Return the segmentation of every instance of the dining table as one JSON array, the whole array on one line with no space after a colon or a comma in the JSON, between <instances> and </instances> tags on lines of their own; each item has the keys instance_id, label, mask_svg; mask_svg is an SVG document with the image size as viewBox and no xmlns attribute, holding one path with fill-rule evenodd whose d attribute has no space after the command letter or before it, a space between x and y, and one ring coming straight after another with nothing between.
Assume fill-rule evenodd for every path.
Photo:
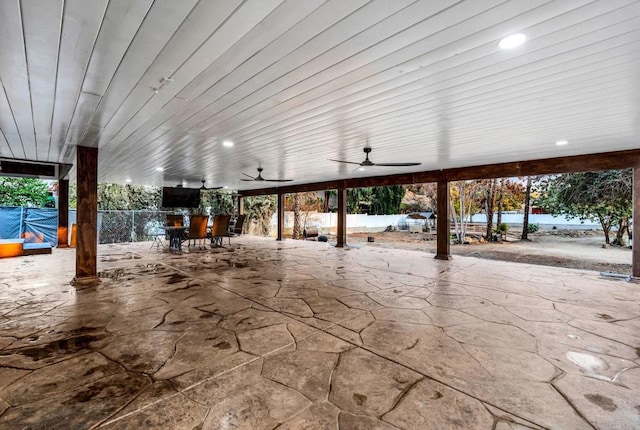
<instances>
[{"instance_id":1,"label":"dining table","mask_svg":"<svg viewBox=\"0 0 640 430\"><path fill-rule=\"evenodd\" d=\"M182 249L181 245L184 234L183 234L188 227L184 226L166 226L165 229L168 234L169 238L169 250L171 253L180 254L182 253Z\"/></svg>"}]
</instances>

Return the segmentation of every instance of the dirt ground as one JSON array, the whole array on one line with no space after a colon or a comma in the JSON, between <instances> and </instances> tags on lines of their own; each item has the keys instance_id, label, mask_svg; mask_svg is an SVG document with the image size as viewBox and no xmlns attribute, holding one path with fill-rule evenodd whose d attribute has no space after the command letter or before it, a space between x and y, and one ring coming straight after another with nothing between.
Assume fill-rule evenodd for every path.
<instances>
[{"instance_id":1,"label":"dirt ground","mask_svg":"<svg viewBox=\"0 0 640 430\"><path fill-rule=\"evenodd\" d=\"M605 241L601 232L573 230L558 230L552 232L546 231L529 235L530 241L523 241L511 236L501 243L483 243L471 241L473 243L462 245L451 245L451 255L473 256L486 259L527 263L606 272L610 272L631 275L631 248L614 246L603 248ZM435 234L396 231L390 232L349 234L348 243L355 246L386 247L398 249L421 250L435 254L436 245ZM374 237L374 243L366 242L369 236Z\"/></svg>"}]
</instances>

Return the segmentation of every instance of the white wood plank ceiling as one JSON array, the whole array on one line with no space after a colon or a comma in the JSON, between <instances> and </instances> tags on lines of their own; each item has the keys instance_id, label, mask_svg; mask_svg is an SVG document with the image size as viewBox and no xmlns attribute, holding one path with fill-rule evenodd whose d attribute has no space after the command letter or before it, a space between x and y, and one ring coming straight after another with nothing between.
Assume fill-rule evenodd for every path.
<instances>
[{"instance_id":1,"label":"white wood plank ceiling","mask_svg":"<svg viewBox=\"0 0 640 430\"><path fill-rule=\"evenodd\" d=\"M379 175L637 148L640 141L640 1L620 0L470 0L464 1L366 0L4 0L0 2L0 157L74 163L76 145L99 147L99 181L161 185L185 184L196 188L204 177L208 185L244 189L264 187L269 183L239 182L243 171L253 175L258 165L264 168L264 177L294 178L294 184L361 176ZM362 172L327 159L364 160L362 148L368 140L373 162L422 162L418 167L379 167ZM513 50L500 50L498 40L517 31L527 35L527 43ZM224 139L234 141L234 147L223 147ZM555 146L557 140L568 140L568 145Z\"/></svg>"}]
</instances>

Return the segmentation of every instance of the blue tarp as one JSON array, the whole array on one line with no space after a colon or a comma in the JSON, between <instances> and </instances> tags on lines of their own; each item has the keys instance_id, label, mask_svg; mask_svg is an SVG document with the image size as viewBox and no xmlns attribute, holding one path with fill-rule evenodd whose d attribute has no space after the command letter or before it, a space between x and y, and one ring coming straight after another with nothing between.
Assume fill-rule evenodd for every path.
<instances>
[{"instance_id":1,"label":"blue tarp","mask_svg":"<svg viewBox=\"0 0 640 430\"><path fill-rule=\"evenodd\" d=\"M34 241L34 238L42 238L44 242L50 243L57 247L58 209L46 208L0 207L0 238L5 239L14 239L24 237L24 233L32 233L30 241Z\"/></svg>"},{"instance_id":2,"label":"blue tarp","mask_svg":"<svg viewBox=\"0 0 640 430\"><path fill-rule=\"evenodd\" d=\"M36 237L40 237L41 233L44 237L44 242L50 243L54 246L57 246L57 237L58 215L57 209L45 208L27 208L24 227L24 232L29 233L34 233Z\"/></svg>"},{"instance_id":3,"label":"blue tarp","mask_svg":"<svg viewBox=\"0 0 640 430\"><path fill-rule=\"evenodd\" d=\"M0 239L16 239L21 237L22 229L22 225L24 210L22 207L0 207Z\"/></svg>"}]
</instances>

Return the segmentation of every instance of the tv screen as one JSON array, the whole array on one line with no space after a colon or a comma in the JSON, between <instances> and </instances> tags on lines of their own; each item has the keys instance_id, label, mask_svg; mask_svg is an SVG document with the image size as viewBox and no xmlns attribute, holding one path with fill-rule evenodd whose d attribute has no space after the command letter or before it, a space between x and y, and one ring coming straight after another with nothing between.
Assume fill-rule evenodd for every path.
<instances>
[{"instance_id":1,"label":"tv screen","mask_svg":"<svg viewBox=\"0 0 640 430\"><path fill-rule=\"evenodd\" d=\"M175 187L176 188L168 187L163 187L162 206L166 208L199 207L200 203L200 190L198 189L183 188Z\"/></svg>"}]
</instances>

